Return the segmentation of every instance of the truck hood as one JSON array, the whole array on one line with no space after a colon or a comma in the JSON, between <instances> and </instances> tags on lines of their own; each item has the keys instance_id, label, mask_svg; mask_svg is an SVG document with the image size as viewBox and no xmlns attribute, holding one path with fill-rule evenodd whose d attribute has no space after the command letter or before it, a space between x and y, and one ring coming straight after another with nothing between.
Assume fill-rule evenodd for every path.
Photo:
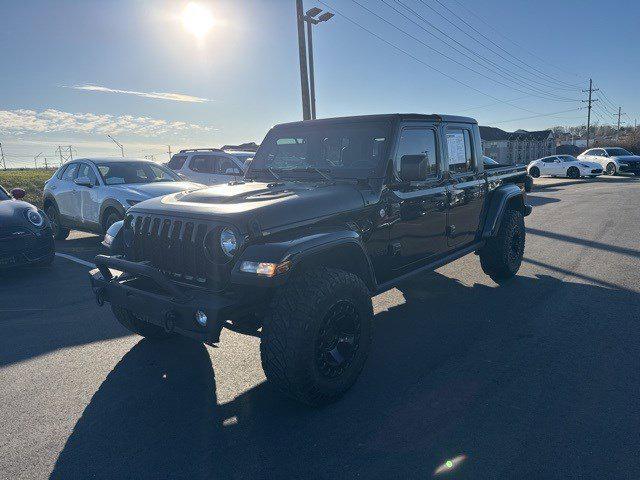
<instances>
[{"instance_id":1,"label":"truck hood","mask_svg":"<svg viewBox=\"0 0 640 480\"><path fill-rule=\"evenodd\" d=\"M187 190L192 190L205 187L203 185L185 181L179 182L162 182L142 184L109 185L109 188L127 195L131 195L136 197L141 197L144 199L156 197Z\"/></svg>"},{"instance_id":2,"label":"truck hood","mask_svg":"<svg viewBox=\"0 0 640 480\"><path fill-rule=\"evenodd\" d=\"M132 213L147 213L168 216L216 220L242 227L247 227L249 221L257 221L260 228L264 231L293 225L361 208L365 205L362 194L354 184L314 184L291 182L276 185L259 182L220 185L190 192L183 192L141 202L128 211Z\"/></svg>"}]
</instances>

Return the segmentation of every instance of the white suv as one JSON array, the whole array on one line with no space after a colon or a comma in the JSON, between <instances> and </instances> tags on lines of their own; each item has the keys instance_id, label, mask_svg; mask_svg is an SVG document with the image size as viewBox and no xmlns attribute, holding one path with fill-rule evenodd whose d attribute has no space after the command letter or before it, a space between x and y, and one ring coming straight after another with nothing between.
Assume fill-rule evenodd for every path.
<instances>
[{"instance_id":1,"label":"white suv","mask_svg":"<svg viewBox=\"0 0 640 480\"><path fill-rule=\"evenodd\" d=\"M207 185L211 185L227 183L235 178L243 176L245 163L255 155L255 152L237 151L226 151L218 149L185 149L174 155L166 165L168 167L184 177L192 181Z\"/></svg>"}]
</instances>

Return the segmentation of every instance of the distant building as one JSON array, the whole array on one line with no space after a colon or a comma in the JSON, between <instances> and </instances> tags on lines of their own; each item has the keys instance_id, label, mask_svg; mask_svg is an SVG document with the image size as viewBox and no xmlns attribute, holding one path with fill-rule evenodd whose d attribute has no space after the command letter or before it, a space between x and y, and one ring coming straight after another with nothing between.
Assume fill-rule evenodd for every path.
<instances>
[{"instance_id":1,"label":"distant building","mask_svg":"<svg viewBox=\"0 0 640 480\"><path fill-rule=\"evenodd\" d=\"M560 155L561 154L565 154L569 155L576 156L583 152L586 149L580 147L576 145L568 144L561 144L556 147L555 153Z\"/></svg>"},{"instance_id":2,"label":"distant building","mask_svg":"<svg viewBox=\"0 0 640 480\"><path fill-rule=\"evenodd\" d=\"M509 164L528 163L533 160L543 157L555 154L555 138L552 130L533 131L519 130L513 132L509 132L493 127L479 126L484 154L503 164Z\"/></svg>"}]
</instances>

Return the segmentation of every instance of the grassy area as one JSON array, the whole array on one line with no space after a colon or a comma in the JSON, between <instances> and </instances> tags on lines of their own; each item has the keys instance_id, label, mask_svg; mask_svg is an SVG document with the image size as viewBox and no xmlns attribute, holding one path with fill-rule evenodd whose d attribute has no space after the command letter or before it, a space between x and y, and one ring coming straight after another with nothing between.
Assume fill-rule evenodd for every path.
<instances>
[{"instance_id":1,"label":"grassy area","mask_svg":"<svg viewBox=\"0 0 640 480\"><path fill-rule=\"evenodd\" d=\"M10 169L8 170L0 170L0 184L8 191L15 187L23 188L27 193L25 200L41 208L42 208L42 193L45 181L49 179L56 170L50 169Z\"/></svg>"}]
</instances>

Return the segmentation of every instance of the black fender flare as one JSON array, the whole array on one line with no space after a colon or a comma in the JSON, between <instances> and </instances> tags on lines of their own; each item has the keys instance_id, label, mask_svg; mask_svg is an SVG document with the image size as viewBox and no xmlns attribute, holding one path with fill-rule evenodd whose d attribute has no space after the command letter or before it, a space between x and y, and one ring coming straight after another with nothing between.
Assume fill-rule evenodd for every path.
<instances>
[{"instance_id":1,"label":"black fender flare","mask_svg":"<svg viewBox=\"0 0 640 480\"><path fill-rule=\"evenodd\" d=\"M358 233L352 230L345 229L310 233L292 240L275 241L252 245L245 248L239 256L231 273L231 283L238 284L260 286L275 286L284 284L295 271L304 266L317 265L329 266L342 269L358 275L373 292L377 284L372 263L361 237ZM291 262L289 272L273 277L263 277L240 271L240 267L244 261L276 263Z\"/></svg>"},{"instance_id":2,"label":"black fender flare","mask_svg":"<svg viewBox=\"0 0 640 480\"><path fill-rule=\"evenodd\" d=\"M512 205L522 212L523 216L528 216L533 208L525 203L525 194L520 187L514 184L509 184L498 187L490 196L481 237L485 239L496 235L500 227L504 212L506 211L507 207Z\"/></svg>"},{"instance_id":3,"label":"black fender flare","mask_svg":"<svg viewBox=\"0 0 640 480\"><path fill-rule=\"evenodd\" d=\"M107 209L112 208L118 211L122 216L124 218L126 211L124 207L120 203L114 199L108 199L104 200L100 208L100 212L99 219L100 224L102 227L104 220L104 215Z\"/></svg>"}]
</instances>

